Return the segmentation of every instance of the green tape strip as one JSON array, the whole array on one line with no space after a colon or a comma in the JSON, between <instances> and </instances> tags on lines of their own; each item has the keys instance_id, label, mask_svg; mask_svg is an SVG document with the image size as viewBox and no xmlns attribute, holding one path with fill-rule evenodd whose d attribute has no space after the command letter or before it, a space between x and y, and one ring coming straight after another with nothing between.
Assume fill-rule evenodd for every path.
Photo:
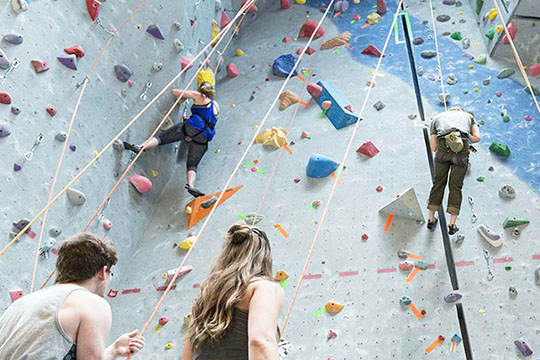
<instances>
[{"instance_id":1,"label":"green tape strip","mask_svg":"<svg viewBox=\"0 0 540 360\"><path fill-rule=\"evenodd\" d=\"M246 164L245 163L244 168L250 167L256 164L253 162L250 163Z\"/></svg>"},{"instance_id":2,"label":"green tape strip","mask_svg":"<svg viewBox=\"0 0 540 360\"><path fill-rule=\"evenodd\" d=\"M246 216L240 215L239 216L238 214L237 219L242 220L246 219Z\"/></svg>"},{"instance_id":3,"label":"green tape strip","mask_svg":"<svg viewBox=\"0 0 540 360\"><path fill-rule=\"evenodd\" d=\"M257 172L264 174L265 174L265 170L261 169L258 169Z\"/></svg>"},{"instance_id":4,"label":"green tape strip","mask_svg":"<svg viewBox=\"0 0 540 360\"><path fill-rule=\"evenodd\" d=\"M322 308L318 310L311 315L314 317L316 317L326 312L326 309L324 308Z\"/></svg>"},{"instance_id":5,"label":"green tape strip","mask_svg":"<svg viewBox=\"0 0 540 360\"><path fill-rule=\"evenodd\" d=\"M281 280L280 283L284 290L285 288L286 290L287 285L286 287L286 280Z\"/></svg>"}]
</instances>

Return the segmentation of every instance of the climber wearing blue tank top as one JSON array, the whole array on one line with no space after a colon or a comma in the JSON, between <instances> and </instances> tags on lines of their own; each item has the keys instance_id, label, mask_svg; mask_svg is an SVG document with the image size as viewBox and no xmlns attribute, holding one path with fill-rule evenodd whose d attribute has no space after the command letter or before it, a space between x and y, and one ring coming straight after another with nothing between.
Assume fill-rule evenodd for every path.
<instances>
[{"instance_id":1,"label":"climber wearing blue tank top","mask_svg":"<svg viewBox=\"0 0 540 360\"><path fill-rule=\"evenodd\" d=\"M179 141L185 141L188 145L187 168L186 175L187 183L185 187L190 194L195 197L204 196L204 193L195 188L195 184L197 172L197 168L208 148L208 143L214 138L217 119L219 112L219 106L217 102L213 100L215 95L214 87L208 82L202 82L199 86L197 91L184 91L177 89L172 89L172 95L193 99L193 104L191 108L191 116L185 117L182 124L176 124L159 135L149 140L144 150ZM123 142L125 149L138 153L141 149L143 145L139 145ZM200 204L203 208L208 208L218 199L214 197Z\"/></svg>"}]
</instances>

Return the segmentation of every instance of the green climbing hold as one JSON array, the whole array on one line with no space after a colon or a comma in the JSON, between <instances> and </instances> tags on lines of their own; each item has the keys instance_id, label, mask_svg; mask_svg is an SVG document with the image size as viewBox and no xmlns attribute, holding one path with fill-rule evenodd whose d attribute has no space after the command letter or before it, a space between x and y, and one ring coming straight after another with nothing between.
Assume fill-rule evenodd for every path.
<instances>
[{"instance_id":1,"label":"green climbing hold","mask_svg":"<svg viewBox=\"0 0 540 360\"><path fill-rule=\"evenodd\" d=\"M498 142L494 142L490 145L489 150L505 158L507 158L509 157L511 152L508 146L500 143Z\"/></svg>"},{"instance_id":2,"label":"green climbing hold","mask_svg":"<svg viewBox=\"0 0 540 360\"><path fill-rule=\"evenodd\" d=\"M464 93L462 94L467 94L470 92L466 89L465 88L462 92Z\"/></svg>"},{"instance_id":3,"label":"green climbing hold","mask_svg":"<svg viewBox=\"0 0 540 360\"><path fill-rule=\"evenodd\" d=\"M483 120L482 120L478 123L481 125L485 125L485 121Z\"/></svg>"},{"instance_id":4,"label":"green climbing hold","mask_svg":"<svg viewBox=\"0 0 540 360\"><path fill-rule=\"evenodd\" d=\"M478 64L482 64L482 65L486 64L487 60L487 58L485 54L480 54L474 58L474 62Z\"/></svg>"},{"instance_id":5,"label":"green climbing hold","mask_svg":"<svg viewBox=\"0 0 540 360\"><path fill-rule=\"evenodd\" d=\"M498 73L497 77L500 79L508 78L509 77L515 73L515 72L513 69L509 68L504 68Z\"/></svg>"},{"instance_id":6,"label":"green climbing hold","mask_svg":"<svg viewBox=\"0 0 540 360\"><path fill-rule=\"evenodd\" d=\"M522 217L508 217L504 220L503 224L503 228L505 229L510 228L521 225L529 224L530 222L528 218Z\"/></svg>"},{"instance_id":7,"label":"green climbing hold","mask_svg":"<svg viewBox=\"0 0 540 360\"><path fill-rule=\"evenodd\" d=\"M455 32L451 33L450 37L455 40L460 41L462 40L462 36L461 32Z\"/></svg>"},{"instance_id":8,"label":"green climbing hold","mask_svg":"<svg viewBox=\"0 0 540 360\"><path fill-rule=\"evenodd\" d=\"M512 269L512 267L510 266L505 266L505 270L507 271L511 271Z\"/></svg>"},{"instance_id":9,"label":"green climbing hold","mask_svg":"<svg viewBox=\"0 0 540 360\"><path fill-rule=\"evenodd\" d=\"M484 4L484 0L476 0L476 13L478 16L481 12Z\"/></svg>"},{"instance_id":10,"label":"green climbing hold","mask_svg":"<svg viewBox=\"0 0 540 360\"><path fill-rule=\"evenodd\" d=\"M534 95L539 96L540 96L540 90L538 86L532 85L531 86L533 90ZM530 91L528 87L526 87L525 86L524 91L530 94Z\"/></svg>"},{"instance_id":11,"label":"green climbing hold","mask_svg":"<svg viewBox=\"0 0 540 360\"><path fill-rule=\"evenodd\" d=\"M490 28L485 34L485 36L491 40L493 40L495 34L495 30L494 28Z\"/></svg>"},{"instance_id":12,"label":"green climbing hold","mask_svg":"<svg viewBox=\"0 0 540 360\"><path fill-rule=\"evenodd\" d=\"M484 182L485 178L484 176L479 176L476 180L479 182Z\"/></svg>"},{"instance_id":13,"label":"green climbing hold","mask_svg":"<svg viewBox=\"0 0 540 360\"><path fill-rule=\"evenodd\" d=\"M504 122L508 122L510 121L510 117L508 113L508 110L506 108L502 108L501 112L501 116L502 116Z\"/></svg>"}]
</instances>

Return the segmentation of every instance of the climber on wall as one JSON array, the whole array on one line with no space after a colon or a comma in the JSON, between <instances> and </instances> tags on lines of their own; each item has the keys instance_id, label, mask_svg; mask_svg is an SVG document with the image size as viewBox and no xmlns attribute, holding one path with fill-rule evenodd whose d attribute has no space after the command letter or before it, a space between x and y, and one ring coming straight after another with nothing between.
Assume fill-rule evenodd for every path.
<instances>
[{"instance_id":1,"label":"climber on wall","mask_svg":"<svg viewBox=\"0 0 540 360\"><path fill-rule=\"evenodd\" d=\"M111 242L104 238L86 233L75 236L64 242L59 249L56 264L56 280L54 285L22 297L11 304L0 318L0 360L75 359L113 359L135 354L144 346L144 339L137 336L138 330L122 335L106 349L105 345L111 328L111 309L104 296L112 277L111 269L117 262L117 253Z\"/></svg>"},{"instance_id":2,"label":"climber on wall","mask_svg":"<svg viewBox=\"0 0 540 360\"><path fill-rule=\"evenodd\" d=\"M462 200L462 188L469 161L470 150L477 151L469 144L480 142L479 128L473 114L465 111L460 107L456 106L435 116L431 124L430 139L431 149L435 154L435 172L433 183L428 202L429 216L427 226L428 230L434 230L437 222L434 212L439 211L442 201L449 174L449 191L447 211L451 216L449 227L449 234L453 235L459 230L455 223L459 214Z\"/></svg>"},{"instance_id":3,"label":"climber on wall","mask_svg":"<svg viewBox=\"0 0 540 360\"><path fill-rule=\"evenodd\" d=\"M182 96L182 90L176 89L171 90L173 95L193 99L193 104L191 108L191 117L184 117L183 123L175 125L149 141L145 149L149 149L179 141L184 141L188 143L187 169L186 175L187 183L185 187L190 194L195 197L204 196L205 194L195 188L195 183L198 166L208 148L208 144L213 138L215 134L215 126L217 122L217 116L219 113L219 106L217 102L213 100L215 95L214 86L209 82L203 80L198 87L198 91L185 91ZM138 153L143 145L137 145L124 142L124 148L131 151Z\"/></svg>"},{"instance_id":4,"label":"climber on wall","mask_svg":"<svg viewBox=\"0 0 540 360\"><path fill-rule=\"evenodd\" d=\"M284 290L272 277L272 258L269 240L263 230L238 222L229 228L220 254L216 257L208 275L201 287L201 293L193 304L191 321L188 328L182 360L226 359L231 360L263 359L268 360L279 360L278 349L279 330L276 323L283 304Z\"/></svg>"}]
</instances>

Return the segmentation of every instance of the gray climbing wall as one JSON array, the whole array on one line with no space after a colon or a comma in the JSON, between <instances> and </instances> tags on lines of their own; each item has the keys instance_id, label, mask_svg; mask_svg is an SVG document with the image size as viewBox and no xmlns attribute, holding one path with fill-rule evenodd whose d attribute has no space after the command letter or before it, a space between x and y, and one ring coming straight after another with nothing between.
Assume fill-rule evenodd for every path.
<instances>
[{"instance_id":1,"label":"gray climbing wall","mask_svg":"<svg viewBox=\"0 0 540 360\"><path fill-rule=\"evenodd\" d=\"M409 187L414 188L423 209L431 187L420 118L410 119L417 112L405 47L393 39L383 63L321 235L284 335L294 348L288 359L360 359L465 358L461 343L452 353L450 339L459 329L455 308L442 299L452 291L440 231L426 232L425 224L395 216L388 232L383 232L388 216L377 211ZM478 153L471 156L472 169L466 179L459 234L466 235L462 245L452 244L473 353L477 359L520 359L512 340L526 336L536 355L540 350L538 319L538 286L534 286L534 268L538 266L539 188L532 180L516 173L520 164L502 161L488 150L489 143L517 136L519 129L530 127L531 139L537 131L538 115L528 100L522 111L535 119L527 123L516 109L507 128L493 126L502 122L498 107L489 108ZM65 128L77 94L75 89L107 35L98 28L92 30L82 2L72 8L77 20L56 16L53 9L47 12L58 31L54 49L45 45L38 30L17 47L0 44L8 56L21 58L21 66L11 73L0 91L9 91L23 111L18 117L12 116L8 106L1 105L2 114L13 125L13 135L0 139L1 148L15 149L2 158L2 195L9 203L0 202L2 227L9 230L12 221L32 216L43 207L61 145L53 136ZM220 19L211 0L198 3L158 4L152 2L123 29L95 74L82 105L72 141L77 151L68 151L59 184L64 184L146 103L138 98L146 81L153 81L150 98L179 70L179 57L188 52L196 53L210 37L210 18ZM112 337L143 326L162 293L163 273L178 266L186 252L176 246L189 235L183 207L191 200L184 191L185 152L170 145L144 154L132 172L145 175L155 183L152 191L141 196L126 181L115 194L103 215L114 223L108 234L119 247L121 260L110 288L119 294L108 297L114 313ZM222 71L218 76L217 99L222 109L216 136L199 169L198 187L207 192L220 191L283 82L271 74L270 64L280 54L293 53L305 44L305 40L280 41L285 37L295 38L306 17L318 21L323 0L281 10L278 1L261 2L259 12L248 16L224 63L235 62L241 74L232 80ZM340 162L353 127L336 130L308 95L303 96L309 107L301 107L289 132L291 154L283 152L263 206L261 227L268 233L273 247L274 270L287 270L285 309L290 301L334 179L308 179L304 169L311 154L319 153ZM178 281L150 326L141 359L179 359L182 349L183 321L230 224L243 215L256 210L277 157L277 150L256 144L245 160L246 165L258 159L258 172L242 166L231 186L245 186L218 208L188 262L194 270ZM358 54L369 42L381 49L396 3L388 0L388 12L380 23L366 29L361 28L376 1L363 1L329 23L325 21L326 40L347 29L353 33L351 47L319 52L302 60L301 68L314 68L313 82L330 79L340 89L358 115L374 65L373 57ZM451 72L458 74L458 83L447 88L454 100L481 114L496 91L502 91L508 104L519 103L528 94L512 89L520 83L494 80L484 89L479 68L496 73L504 65L490 58L487 65L468 70L469 62L447 37L440 36L444 79ZM47 224L61 226L65 237L83 226L129 160L129 155L109 151L74 187L87 193L87 203L76 209L64 197L52 207ZM428 2L406 2L414 36L423 36L424 44L414 48L418 66L423 66L425 75L419 78L428 119L442 109L437 102L436 59L420 60L420 50L434 49L433 40L427 37L431 21ZM9 304L9 291L20 287L27 293L34 241L25 236L0 258L2 305ZM437 24L439 34L458 30L471 39L470 54L487 53L471 8L444 5L435 0L436 14L450 14L452 21ZM174 98L166 94L128 132L129 141L140 141L156 125ZM48 31L50 25L36 9L48 5L32 1L30 11L15 18L9 6L0 15L13 26L7 31L25 34L24 25L32 17ZM78 73L64 68L54 59L65 47L78 43L86 48L87 56L80 60ZM406 283L409 272L398 269L400 248L420 256L431 265ZM501 228L505 216L524 216L532 220L517 239ZM482 222L503 235L504 245L496 249L480 238L475 229ZM264 127L280 126L287 129L295 111L293 106L281 112L275 107ZM125 63L133 69L133 89L117 81L111 68L118 63ZM31 146L40 130L46 135L31 161L25 162L18 173L11 168ZM105 13L108 3L104 3L102 11L107 24L119 24L131 6L123 3ZM517 149L530 164L529 173L535 174L539 155L522 144ZM369 139L381 152L370 159L353 151ZM28 62L35 58L47 59L51 65L49 72L35 75ZM346 306L337 316L318 312L330 298ZM497 190L506 183L516 188L516 200L502 201ZM151 22L159 24L167 40L156 40L143 31ZM417 308L426 312L421 320L398 301L406 294ZM53 258L39 261L38 284L53 267ZM84 29L80 38L67 39L58 29ZM303 82L293 77L286 89L301 95ZM442 334L447 340L426 356L426 348ZM184 53L177 54L171 41L177 37L185 43ZM493 279L488 281L484 249L488 250ZM162 315L170 320L159 332L152 331ZM44 110L49 105L57 106L58 114L52 120ZM473 225L467 197L471 196L477 220ZM150 70L155 60L165 64L159 74ZM476 85L481 89L474 98L463 95ZM379 112L371 105L382 100L387 106ZM182 30L176 34L172 27L174 20L182 23ZM326 339L330 328L338 334L335 339ZM279 223L290 237L286 237L273 225ZM519 291L516 297L509 296L510 285ZM244 50L244 56L232 57L237 48ZM105 233L98 222L91 231ZM224 8L239 8L238 0ZM350 25L354 13L362 19ZM311 208L315 200L323 201L318 208ZM300 137L303 131L309 132L310 139ZM6 229L3 244L10 240ZM192 68L181 81L195 72ZM198 19L190 26L195 13Z\"/></svg>"}]
</instances>

